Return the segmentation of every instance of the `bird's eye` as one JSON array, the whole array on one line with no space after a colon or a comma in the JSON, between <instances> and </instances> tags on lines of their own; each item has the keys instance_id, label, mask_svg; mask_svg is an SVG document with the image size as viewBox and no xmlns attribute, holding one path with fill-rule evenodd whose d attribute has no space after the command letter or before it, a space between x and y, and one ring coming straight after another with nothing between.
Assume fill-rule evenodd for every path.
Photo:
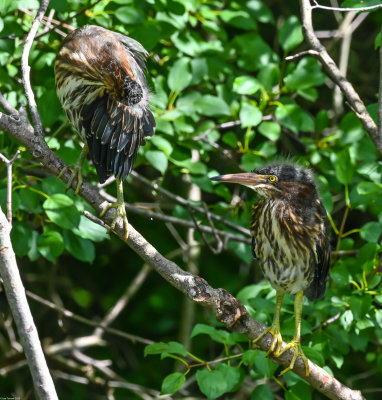
<instances>
[{"instance_id":1,"label":"bird's eye","mask_svg":"<svg viewBox=\"0 0 382 400\"><path fill-rule=\"evenodd\" d=\"M272 175L270 176L268 177L270 178L268 178L270 182L276 182L277 181L277 177Z\"/></svg>"}]
</instances>

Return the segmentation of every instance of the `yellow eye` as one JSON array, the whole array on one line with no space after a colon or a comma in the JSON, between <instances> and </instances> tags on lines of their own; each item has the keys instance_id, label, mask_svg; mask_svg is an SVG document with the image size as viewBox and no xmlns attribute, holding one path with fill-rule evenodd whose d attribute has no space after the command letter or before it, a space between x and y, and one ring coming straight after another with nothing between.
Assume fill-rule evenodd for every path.
<instances>
[{"instance_id":1,"label":"yellow eye","mask_svg":"<svg viewBox=\"0 0 382 400\"><path fill-rule=\"evenodd\" d=\"M273 176L269 176L269 178L268 178L270 182L276 182L277 181L277 177L272 175Z\"/></svg>"}]
</instances>

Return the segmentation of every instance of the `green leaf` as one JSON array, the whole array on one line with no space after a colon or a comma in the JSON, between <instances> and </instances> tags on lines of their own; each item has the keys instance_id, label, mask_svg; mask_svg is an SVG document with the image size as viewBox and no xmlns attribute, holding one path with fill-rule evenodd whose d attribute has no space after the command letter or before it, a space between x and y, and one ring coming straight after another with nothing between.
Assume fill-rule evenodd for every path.
<instances>
[{"instance_id":1,"label":"green leaf","mask_svg":"<svg viewBox=\"0 0 382 400\"><path fill-rule=\"evenodd\" d=\"M106 239L109 239L109 234L107 233L107 229L93 222L87 218L83 215L80 215L80 221L78 227L73 229L73 233L78 236L84 239L88 239L95 242L100 242Z\"/></svg>"},{"instance_id":2,"label":"green leaf","mask_svg":"<svg viewBox=\"0 0 382 400\"><path fill-rule=\"evenodd\" d=\"M251 400L273 400L274 398L273 392L267 384L260 384L262 385L258 385L252 393L251 396Z\"/></svg>"},{"instance_id":3,"label":"green leaf","mask_svg":"<svg viewBox=\"0 0 382 400\"><path fill-rule=\"evenodd\" d=\"M256 355L259 352L256 350L251 349L249 350L248 350L243 353L242 360L244 364L246 366L254 364Z\"/></svg>"},{"instance_id":4,"label":"green leaf","mask_svg":"<svg viewBox=\"0 0 382 400\"><path fill-rule=\"evenodd\" d=\"M229 107L225 101L219 97L210 95L204 95L195 101L195 106L198 112L201 114L209 116L230 115L230 111Z\"/></svg>"},{"instance_id":5,"label":"green leaf","mask_svg":"<svg viewBox=\"0 0 382 400\"><path fill-rule=\"evenodd\" d=\"M64 231L63 234L65 246L66 250L74 257L81 261L86 262L93 263L95 256L95 248L93 244L90 240L77 236L71 231Z\"/></svg>"},{"instance_id":6,"label":"green leaf","mask_svg":"<svg viewBox=\"0 0 382 400\"><path fill-rule=\"evenodd\" d=\"M228 24L237 28L248 30L252 30L256 28L256 24L255 22L248 13L242 10L235 11L226 9L226 10L221 11L220 16L223 21Z\"/></svg>"},{"instance_id":7,"label":"green leaf","mask_svg":"<svg viewBox=\"0 0 382 400\"><path fill-rule=\"evenodd\" d=\"M301 90L310 89L315 86L320 86L325 82L326 76L321 70L320 66L317 60L311 57L304 57L298 64L295 70L291 73L285 77L285 84L288 89L293 90Z\"/></svg>"},{"instance_id":8,"label":"green leaf","mask_svg":"<svg viewBox=\"0 0 382 400\"><path fill-rule=\"evenodd\" d=\"M82 288L74 288L71 292L73 298L80 306L84 308L88 308L91 304L92 303L94 298L92 293L89 291Z\"/></svg>"},{"instance_id":9,"label":"green leaf","mask_svg":"<svg viewBox=\"0 0 382 400\"><path fill-rule=\"evenodd\" d=\"M185 382L186 378L183 373L178 372L174 372L169 375L163 380L161 389L161 393L164 394L171 394L179 390Z\"/></svg>"},{"instance_id":10,"label":"green leaf","mask_svg":"<svg viewBox=\"0 0 382 400\"><path fill-rule=\"evenodd\" d=\"M303 42L302 26L297 17L293 15L286 19L279 32L278 36L279 42L286 53L293 49Z\"/></svg>"},{"instance_id":11,"label":"green leaf","mask_svg":"<svg viewBox=\"0 0 382 400\"><path fill-rule=\"evenodd\" d=\"M78 227L80 220L80 214L71 198L64 194L58 194L53 195L43 202L43 207L48 217L57 225L65 229L73 229Z\"/></svg>"},{"instance_id":12,"label":"green leaf","mask_svg":"<svg viewBox=\"0 0 382 400\"><path fill-rule=\"evenodd\" d=\"M168 355L166 354L177 354L182 356L185 357L189 354L188 353L183 344L174 341L170 341L167 348L162 354L162 358L164 358Z\"/></svg>"},{"instance_id":13,"label":"green leaf","mask_svg":"<svg viewBox=\"0 0 382 400\"><path fill-rule=\"evenodd\" d=\"M344 184L349 184L352 180L354 172L354 166L352 163L350 156L349 149L347 148L336 154L337 158L335 162L335 168L336 174L338 181Z\"/></svg>"},{"instance_id":14,"label":"green leaf","mask_svg":"<svg viewBox=\"0 0 382 400\"><path fill-rule=\"evenodd\" d=\"M145 15L141 9L134 7L124 6L119 8L115 11L115 15L118 20L125 24L142 24L145 20Z\"/></svg>"},{"instance_id":15,"label":"green leaf","mask_svg":"<svg viewBox=\"0 0 382 400\"><path fill-rule=\"evenodd\" d=\"M168 347L168 344L163 342L158 342L154 343L145 347L144 352L144 356L157 354L161 354L166 351L167 351Z\"/></svg>"},{"instance_id":16,"label":"green leaf","mask_svg":"<svg viewBox=\"0 0 382 400\"><path fill-rule=\"evenodd\" d=\"M373 243L378 243L380 237L382 233L382 224L378 222L368 222L361 228L360 235L365 241Z\"/></svg>"},{"instance_id":17,"label":"green leaf","mask_svg":"<svg viewBox=\"0 0 382 400\"><path fill-rule=\"evenodd\" d=\"M241 381L243 376L241 372L242 370L238 367L233 367L225 363L222 363L218 365L216 369L224 374L227 385L227 392L231 392L237 390L240 386Z\"/></svg>"},{"instance_id":18,"label":"green leaf","mask_svg":"<svg viewBox=\"0 0 382 400\"><path fill-rule=\"evenodd\" d=\"M275 141L279 139L281 133L281 129L280 125L275 122L265 121L263 121L258 127L259 132L264 136L270 140Z\"/></svg>"},{"instance_id":19,"label":"green leaf","mask_svg":"<svg viewBox=\"0 0 382 400\"><path fill-rule=\"evenodd\" d=\"M28 254L29 250L32 245L32 240L33 240L31 227L25 222L21 223L16 220L13 224L11 232L11 238L12 244L14 251L18 257L22 257Z\"/></svg>"},{"instance_id":20,"label":"green leaf","mask_svg":"<svg viewBox=\"0 0 382 400\"><path fill-rule=\"evenodd\" d=\"M311 116L302 110L298 105L294 104L289 104L287 105L282 105L278 106L275 112L275 115L282 125L289 129L297 135L299 131L308 132L314 132L314 122Z\"/></svg>"},{"instance_id":21,"label":"green leaf","mask_svg":"<svg viewBox=\"0 0 382 400\"><path fill-rule=\"evenodd\" d=\"M186 57L178 59L170 69L168 76L168 85L171 90L177 93L181 92L184 89L190 84L192 77L190 70L190 59Z\"/></svg>"},{"instance_id":22,"label":"green leaf","mask_svg":"<svg viewBox=\"0 0 382 400\"><path fill-rule=\"evenodd\" d=\"M226 379L226 377L224 373L218 370L214 370L210 371L206 369L202 370L198 370L196 373L196 380L198 384L199 388L204 395L206 395L207 399L215 399L227 392L228 386Z\"/></svg>"},{"instance_id":23,"label":"green leaf","mask_svg":"<svg viewBox=\"0 0 382 400\"><path fill-rule=\"evenodd\" d=\"M233 85L233 91L240 94L249 95L253 94L260 90L262 86L258 80L250 76L240 76L235 79Z\"/></svg>"},{"instance_id":24,"label":"green leaf","mask_svg":"<svg viewBox=\"0 0 382 400\"><path fill-rule=\"evenodd\" d=\"M162 137L157 135L156 135L151 138L150 142L154 144L158 149L163 151L167 156L171 155L172 151L173 151L173 147L169 141Z\"/></svg>"},{"instance_id":25,"label":"green leaf","mask_svg":"<svg viewBox=\"0 0 382 400\"><path fill-rule=\"evenodd\" d=\"M147 159L152 166L158 170L163 174L167 171L168 161L166 156L164 152L157 150L150 150L145 153L146 160Z\"/></svg>"},{"instance_id":26,"label":"green leaf","mask_svg":"<svg viewBox=\"0 0 382 400\"><path fill-rule=\"evenodd\" d=\"M220 343L233 344L231 343L230 342L230 333L224 330L218 330L211 326L203 324L197 323L199 324L196 324L191 333L191 337L194 337L201 334L206 334L210 336L212 340L213 340Z\"/></svg>"},{"instance_id":27,"label":"green leaf","mask_svg":"<svg viewBox=\"0 0 382 400\"><path fill-rule=\"evenodd\" d=\"M62 237L59 232L55 231L47 231L42 234L38 237L37 244L37 248L40 254L51 262L55 262L58 256L63 252L64 248L64 242Z\"/></svg>"},{"instance_id":28,"label":"green leaf","mask_svg":"<svg viewBox=\"0 0 382 400\"><path fill-rule=\"evenodd\" d=\"M262 120L262 113L259 108L251 104L247 103L243 103L240 110L239 116L242 123L243 124L241 124L243 128L253 126L257 126Z\"/></svg>"},{"instance_id":29,"label":"green leaf","mask_svg":"<svg viewBox=\"0 0 382 400\"><path fill-rule=\"evenodd\" d=\"M382 311L381 309L377 309L379 310L376 310L376 315L375 313L376 320L380 328L382 328Z\"/></svg>"}]
</instances>

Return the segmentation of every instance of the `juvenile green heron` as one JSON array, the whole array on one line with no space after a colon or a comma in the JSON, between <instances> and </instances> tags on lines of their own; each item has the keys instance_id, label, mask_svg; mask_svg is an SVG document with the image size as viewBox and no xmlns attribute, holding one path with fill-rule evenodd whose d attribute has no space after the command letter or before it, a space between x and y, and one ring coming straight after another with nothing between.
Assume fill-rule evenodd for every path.
<instances>
[{"instance_id":1,"label":"juvenile green heron","mask_svg":"<svg viewBox=\"0 0 382 400\"><path fill-rule=\"evenodd\" d=\"M111 226L113 230L118 216L122 216L125 230L125 237L127 238L127 220L123 192L123 179L130 173L140 145L145 145L145 137L154 135L155 120L148 104L149 92L145 76L145 59L148 54L141 44L128 37L97 26L86 25L76 30L66 37L59 50L55 63L56 90L65 112L85 144L68 184L70 188L74 177L79 177L75 193L78 193L82 183L82 164L89 151L100 183L104 183L109 176L114 175L117 183L117 201L105 207L100 216L104 215L108 209L113 208L117 210Z\"/></svg>"},{"instance_id":2,"label":"juvenile green heron","mask_svg":"<svg viewBox=\"0 0 382 400\"><path fill-rule=\"evenodd\" d=\"M300 345L300 330L303 299L303 293L310 300L319 299L323 297L325 293L330 261L330 248L328 222L327 215L319 196L314 179L310 170L294 164L286 163L279 163L262 167L249 173L230 174L210 178L216 181L238 183L249 187L257 192L260 198L258 202L253 205L250 229L252 237L252 249L254 257L259 260L263 274L276 290L276 308L272 325L257 337L254 342L258 341L267 333L271 333L272 339L267 355L272 354L277 357L290 349L294 349L294 354L289 366L283 370L282 374L293 368L297 357L301 356L306 368L306 375L309 375L308 363ZM295 332L292 341L283 348L279 320L282 301L285 293L295 294L294 312L295 316Z\"/></svg>"}]
</instances>

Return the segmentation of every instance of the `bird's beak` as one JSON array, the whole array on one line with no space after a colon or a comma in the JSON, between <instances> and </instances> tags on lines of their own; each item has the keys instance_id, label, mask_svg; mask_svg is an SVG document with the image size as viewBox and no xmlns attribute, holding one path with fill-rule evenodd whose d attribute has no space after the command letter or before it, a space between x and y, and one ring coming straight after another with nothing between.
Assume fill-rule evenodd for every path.
<instances>
[{"instance_id":1,"label":"bird's beak","mask_svg":"<svg viewBox=\"0 0 382 400\"><path fill-rule=\"evenodd\" d=\"M264 183L264 178L260 175L253 173L241 173L237 174L230 174L211 177L210 180L217 181L233 183L237 183L242 185L254 187L262 183Z\"/></svg>"}]
</instances>

